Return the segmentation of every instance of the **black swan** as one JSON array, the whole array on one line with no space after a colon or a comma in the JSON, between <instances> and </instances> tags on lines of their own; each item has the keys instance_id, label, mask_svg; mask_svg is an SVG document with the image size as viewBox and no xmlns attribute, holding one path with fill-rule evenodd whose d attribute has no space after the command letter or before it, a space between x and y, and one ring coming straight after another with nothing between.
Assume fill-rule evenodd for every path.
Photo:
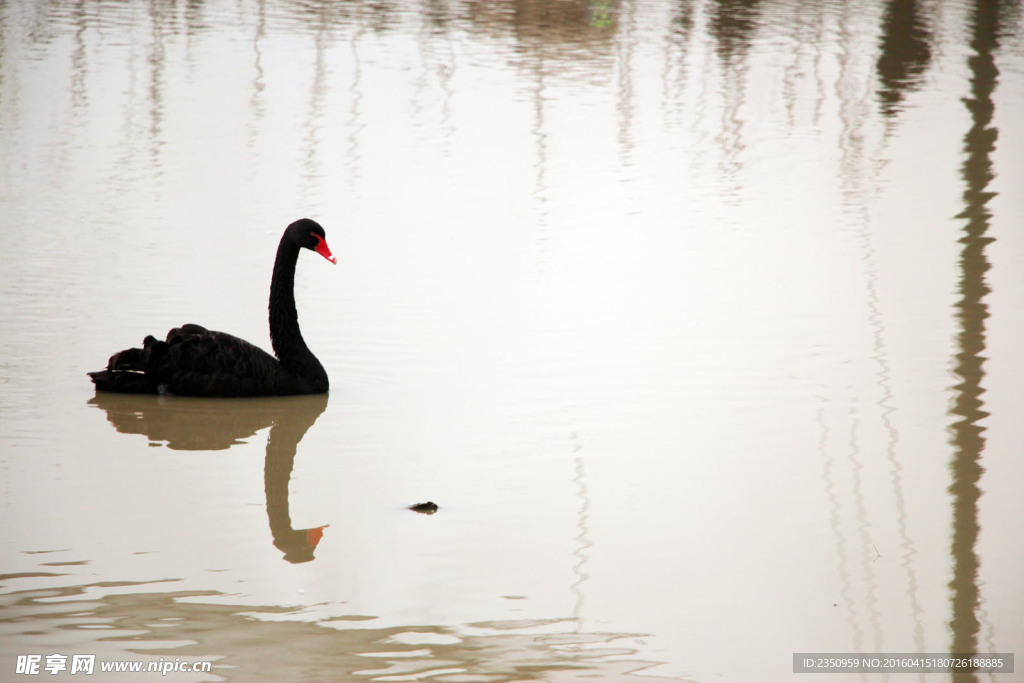
<instances>
[{"instance_id":1,"label":"black swan","mask_svg":"<svg viewBox=\"0 0 1024 683\"><path fill-rule=\"evenodd\" d=\"M324 229L312 219L300 219L287 227L279 243L271 283L269 305L270 336L277 359L256 346L237 337L191 323L169 331L165 342L147 335L141 348L129 348L110 357L106 370L88 373L98 390L126 393L161 393L205 397L246 397L327 393L329 386L328 376L322 365L308 348L299 329L294 294L294 274L300 248L311 249L333 263L337 262L327 246Z\"/></svg>"}]
</instances>

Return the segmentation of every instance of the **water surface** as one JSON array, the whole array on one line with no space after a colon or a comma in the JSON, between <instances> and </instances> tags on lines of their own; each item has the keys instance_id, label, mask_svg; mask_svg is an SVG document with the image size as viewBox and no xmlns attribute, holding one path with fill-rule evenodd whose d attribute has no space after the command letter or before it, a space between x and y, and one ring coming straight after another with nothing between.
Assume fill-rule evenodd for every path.
<instances>
[{"instance_id":1,"label":"water surface","mask_svg":"<svg viewBox=\"0 0 1024 683\"><path fill-rule=\"evenodd\" d=\"M19 654L96 654L100 661L212 660L212 674L172 674L174 680L561 681L573 680L788 681L794 652L1024 652L1024 552L1020 542L1024 276L1024 36L1020 3L705 1L136 2L11 0L0 6L0 520L0 679L13 678ZM95 395L84 372L101 368L111 353L189 321L228 331L269 349L265 305L274 249L284 226L303 215L322 222L339 266L303 254L296 287L303 334L332 377L330 396L228 401ZM1017 680L1021 675L969 674L963 680ZM431 516L407 509L428 499L441 507Z\"/></svg>"}]
</instances>

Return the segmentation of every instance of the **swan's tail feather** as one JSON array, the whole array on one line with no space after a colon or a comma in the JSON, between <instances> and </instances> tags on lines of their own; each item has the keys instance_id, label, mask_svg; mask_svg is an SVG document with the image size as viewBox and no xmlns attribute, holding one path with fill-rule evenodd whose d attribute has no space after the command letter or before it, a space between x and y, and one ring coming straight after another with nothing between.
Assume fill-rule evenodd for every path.
<instances>
[{"instance_id":1,"label":"swan's tail feather","mask_svg":"<svg viewBox=\"0 0 1024 683\"><path fill-rule=\"evenodd\" d=\"M104 370L88 373L98 390L121 393L152 394L159 393L158 385L154 379L142 372L131 371Z\"/></svg>"},{"instance_id":2,"label":"swan's tail feather","mask_svg":"<svg viewBox=\"0 0 1024 683\"><path fill-rule=\"evenodd\" d=\"M109 360L107 366L107 370L114 371L125 371L144 372L148 354L145 349L135 348L129 348L113 355Z\"/></svg>"},{"instance_id":3,"label":"swan's tail feather","mask_svg":"<svg viewBox=\"0 0 1024 683\"><path fill-rule=\"evenodd\" d=\"M152 394L159 393L159 385L155 378L147 371L151 365L152 345L161 343L150 336L145 339L143 348L129 348L115 354L109 359L106 370L88 373L97 390L122 393L143 393Z\"/></svg>"}]
</instances>

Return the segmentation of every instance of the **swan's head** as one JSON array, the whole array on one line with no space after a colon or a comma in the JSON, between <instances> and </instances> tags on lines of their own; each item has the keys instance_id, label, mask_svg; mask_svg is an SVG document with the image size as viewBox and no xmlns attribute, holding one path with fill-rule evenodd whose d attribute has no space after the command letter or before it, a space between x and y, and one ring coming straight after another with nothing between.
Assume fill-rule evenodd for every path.
<instances>
[{"instance_id":1,"label":"swan's head","mask_svg":"<svg viewBox=\"0 0 1024 683\"><path fill-rule=\"evenodd\" d=\"M337 260L332 254L326 242L324 229L317 222L307 218L303 218L294 222L288 227L286 232L297 245L316 252L332 263L336 264Z\"/></svg>"}]
</instances>

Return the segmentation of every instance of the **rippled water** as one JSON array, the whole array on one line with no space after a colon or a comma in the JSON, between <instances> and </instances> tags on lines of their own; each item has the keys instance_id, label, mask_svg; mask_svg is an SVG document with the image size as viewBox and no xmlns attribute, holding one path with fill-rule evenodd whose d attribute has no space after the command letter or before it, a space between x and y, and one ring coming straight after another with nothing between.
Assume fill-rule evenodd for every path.
<instances>
[{"instance_id":1,"label":"rippled water","mask_svg":"<svg viewBox=\"0 0 1024 683\"><path fill-rule=\"evenodd\" d=\"M98 661L213 661L211 674L171 673L171 680L362 681L789 680L794 652L1024 652L1023 460L1024 294L1024 33L1019 2L556 1L142 2L9 0L0 5L0 587L0 680L16 679L18 656L96 654ZM265 300L279 232L301 215L321 221L339 266L302 255L296 286L303 333L331 376L330 396L228 401L95 394L84 372L101 368L110 354L187 321L229 331L269 349ZM440 507L430 516L407 509L428 499ZM977 673L956 680L1020 680Z\"/></svg>"}]
</instances>

